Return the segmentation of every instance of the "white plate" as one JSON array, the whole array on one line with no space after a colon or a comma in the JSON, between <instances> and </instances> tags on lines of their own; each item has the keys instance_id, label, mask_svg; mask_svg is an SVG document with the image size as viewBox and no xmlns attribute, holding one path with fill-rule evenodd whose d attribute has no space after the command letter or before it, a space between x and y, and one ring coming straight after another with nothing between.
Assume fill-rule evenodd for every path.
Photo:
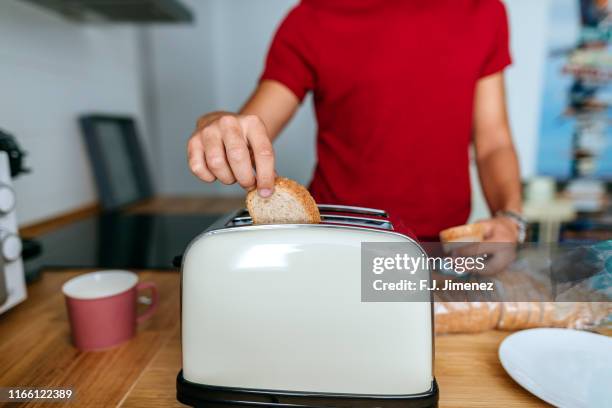
<instances>
[{"instance_id":1,"label":"white plate","mask_svg":"<svg viewBox=\"0 0 612 408\"><path fill-rule=\"evenodd\" d=\"M583 408L612 407L612 338L587 332L565 329L540 328L521 331L507 337L499 347L499 357L504 368L516 382L541 399L557 407L578 407Z\"/></svg>"}]
</instances>

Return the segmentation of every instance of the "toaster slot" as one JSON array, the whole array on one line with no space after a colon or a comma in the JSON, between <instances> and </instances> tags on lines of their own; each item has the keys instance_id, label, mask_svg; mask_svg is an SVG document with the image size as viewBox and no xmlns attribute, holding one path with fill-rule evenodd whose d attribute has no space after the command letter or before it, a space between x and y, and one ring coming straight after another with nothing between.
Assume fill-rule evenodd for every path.
<instances>
[{"instance_id":1,"label":"toaster slot","mask_svg":"<svg viewBox=\"0 0 612 408\"><path fill-rule=\"evenodd\" d=\"M341 215L322 214L321 217L323 222L329 224L334 224L351 225L365 227L370 227L389 230L393 230L393 227L390 221L385 219L381 219L351 216Z\"/></svg>"},{"instance_id":2,"label":"toaster slot","mask_svg":"<svg viewBox=\"0 0 612 408\"><path fill-rule=\"evenodd\" d=\"M354 214L374 216L388 218L387 212L383 210L363 207L349 206L341 205L319 204L318 207L320 212L341 213Z\"/></svg>"},{"instance_id":3,"label":"toaster slot","mask_svg":"<svg viewBox=\"0 0 612 408\"><path fill-rule=\"evenodd\" d=\"M339 215L321 214L322 224L332 224L347 225L382 229L393 230L392 224L389 220L371 218L350 216ZM246 226L252 225L252 219L248 216L238 216L240 217L235 217L228 221L224 226L228 228Z\"/></svg>"},{"instance_id":4,"label":"toaster slot","mask_svg":"<svg viewBox=\"0 0 612 408\"><path fill-rule=\"evenodd\" d=\"M236 227L250 225L252 224L252 220L247 210L248 209L241 209L236 211L228 217L224 223L223 222L223 227L227 228L232 227Z\"/></svg>"},{"instance_id":5,"label":"toaster slot","mask_svg":"<svg viewBox=\"0 0 612 408\"><path fill-rule=\"evenodd\" d=\"M322 224L331 224L346 225L389 230L393 230L393 225L388 219L388 214L382 210L350 206L321 204L323 205L317 205L321 213ZM227 218L223 225L226 228L246 226L252 225L252 219L246 209L238 210ZM366 217L362 215L368 215L371 217Z\"/></svg>"},{"instance_id":6,"label":"toaster slot","mask_svg":"<svg viewBox=\"0 0 612 408\"><path fill-rule=\"evenodd\" d=\"M250 225L252 224L252 220L250 216L239 216L241 217L236 217L231 220L229 225L227 226L233 226Z\"/></svg>"}]
</instances>

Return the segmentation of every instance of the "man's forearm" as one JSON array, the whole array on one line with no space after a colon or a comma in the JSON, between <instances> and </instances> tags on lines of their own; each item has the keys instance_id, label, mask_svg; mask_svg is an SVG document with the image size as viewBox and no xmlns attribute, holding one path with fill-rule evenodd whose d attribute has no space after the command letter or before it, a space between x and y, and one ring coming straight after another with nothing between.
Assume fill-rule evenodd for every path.
<instances>
[{"instance_id":1,"label":"man's forearm","mask_svg":"<svg viewBox=\"0 0 612 408\"><path fill-rule=\"evenodd\" d=\"M490 210L492 214L502 210L518 212L522 212L522 199L520 178L518 161L516 153L512 145L498 147L477 159L477 165L482 188Z\"/></svg>"},{"instance_id":2,"label":"man's forearm","mask_svg":"<svg viewBox=\"0 0 612 408\"><path fill-rule=\"evenodd\" d=\"M247 116L252 115L256 116L262 121L266 128L269 139L274 140L295 113L298 107L300 102L294 94L287 87L280 83L275 81L266 80L259 85L244 105L238 112L216 111L208 113L200 117L197 121L197 129L202 129L221 117L227 115L233 116L238 115Z\"/></svg>"}]
</instances>

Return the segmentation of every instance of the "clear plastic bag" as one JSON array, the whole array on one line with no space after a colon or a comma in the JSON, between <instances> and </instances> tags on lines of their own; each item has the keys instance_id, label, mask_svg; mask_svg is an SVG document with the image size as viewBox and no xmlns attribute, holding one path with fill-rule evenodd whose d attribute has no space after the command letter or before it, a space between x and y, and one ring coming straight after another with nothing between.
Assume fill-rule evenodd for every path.
<instances>
[{"instance_id":1,"label":"clear plastic bag","mask_svg":"<svg viewBox=\"0 0 612 408\"><path fill-rule=\"evenodd\" d=\"M486 302L471 302L469 293L455 292L451 294L447 292L436 293L434 297L435 330L437 334L448 333L474 333L493 329L508 330L515 330L539 327L554 327L580 329L612 328L612 302L610 302L612 287L612 241L605 241L592 245L561 251L551 259L550 269L531 273L529 263L524 263L524 270L508 270L492 277L497 291L503 296L500 301Z\"/></svg>"},{"instance_id":2,"label":"clear plastic bag","mask_svg":"<svg viewBox=\"0 0 612 408\"><path fill-rule=\"evenodd\" d=\"M457 333L475 333L493 329L506 330L515 330L539 327L554 327L580 329L591 329L609 326L612 321L612 303L608 302L455 302L435 301L434 306L435 320L435 330L436 334Z\"/></svg>"}]
</instances>

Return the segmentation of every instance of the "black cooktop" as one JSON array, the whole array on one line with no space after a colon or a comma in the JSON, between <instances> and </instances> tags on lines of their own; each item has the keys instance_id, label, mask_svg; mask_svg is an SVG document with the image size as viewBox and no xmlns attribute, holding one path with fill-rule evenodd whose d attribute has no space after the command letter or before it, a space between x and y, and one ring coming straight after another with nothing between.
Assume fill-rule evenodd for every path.
<instances>
[{"instance_id":1,"label":"black cooktop","mask_svg":"<svg viewBox=\"0 0 612 408\"><path fill-rule=\"evenodd\" d=\"M42 253L35 258L26 262L26 269L83 268L167 269L174 269L172 262L174 257L183 253L190 241L202 232L221 215L184 215L132 214L114 213L97 216L72 223L36 238L42 245Z\"/></svg>"}]
</instances>

